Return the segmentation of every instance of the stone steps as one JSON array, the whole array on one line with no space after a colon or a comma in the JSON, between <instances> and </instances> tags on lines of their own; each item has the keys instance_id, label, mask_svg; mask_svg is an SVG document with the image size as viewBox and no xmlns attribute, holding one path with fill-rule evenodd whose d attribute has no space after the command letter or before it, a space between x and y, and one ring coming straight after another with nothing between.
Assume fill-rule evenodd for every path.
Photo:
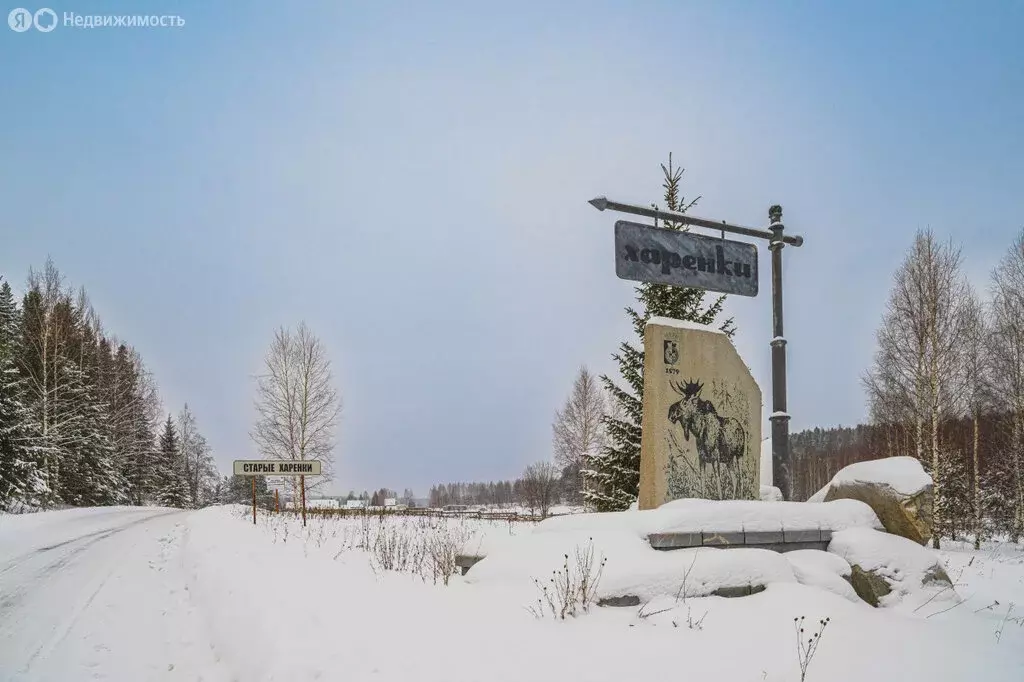
<instances>
[{"instance_id":1,"label":"stone steps","mask_svg":"<svg viewBox=\"0 0 1024 682\"><path fill-rule=\"evenodd\" d=\"M826 550L832 535L832 530L828 529L809 528L801 529L770 531L677 532L653 533L647 536L652 548L660 550L684 549L704 546L722 548L749 547L759 548L782 552L805 549L813 549Z\"/></svg>"},{"instance_id":2,"label":"stone steps","mask_svg":"<svg viewBox=\"0 0 1024 682\"><path fill-rule=\"evenodd\" d=\"M765 549L782 553L789 551L811 549L826 551L834 531L828 529L808 528L802 529L771 531L674 532L652 533L647 537L651 547L658 550L665 551L698 547L733 548L744 547ZM464 575L477 563L486 557L479 555L457 555L456 564Z\"/></svg>"}]
</instances>

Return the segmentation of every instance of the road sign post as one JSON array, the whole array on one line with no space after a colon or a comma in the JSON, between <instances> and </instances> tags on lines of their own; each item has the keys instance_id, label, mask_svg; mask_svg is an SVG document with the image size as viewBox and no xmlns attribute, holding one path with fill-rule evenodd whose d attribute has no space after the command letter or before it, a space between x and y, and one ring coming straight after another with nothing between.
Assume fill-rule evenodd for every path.
<instances>
[{"instance_id":1,"label":"road sign post","mask_svg":"<svg viewBox=\"0 0 1024 682\"><path fill-rule=\"evenodd\" d=\"M302 508L302 516L303 526L306 527L306 507L305 492L304 475L300 477L301 500Z\"/></svg>"},{"instance_id":2,"label":"road sign post","mask_svg":"<svg viewBox=\"0 0 1024 682\"><path fill-rule=\"evenodd\" d=\"M322 474L322 463L317 460L234 460L233 465L233 473L236 475L253 477L252 485L253 499L253 520L256 524L256 491L255 476L300 476L300 482L303 525L306 526L305 491L305 475L317 476ZM275 489L275 509L277 509L277 493Z\"/></svg>"},{"instance_id":3,"label":"road sign post","mask_svg":"<svg viewBox=\"0 0 1024 682\"><path fill-rule=\"evenodd\" d=\"M786 343L783 324L782 252L785 245L781 206L775 205L769 209L772 238L769 245L771 253L773 327L773 337L771 341L772 389L772 412L770 416L772 440L772 458L773 484L782 491L784 499L791 500L792 488L792 465L789 448L789 428L790 416L787 411L787 386Z\"/></svg>"},{"instance_id":4,"label":"road sign post","mask_svg":"<svg viewBox=\"0 0 1024 682\"><path fill-rule=\"evenodd\" d=\"M725 232L767 240L771 254L773 327L772 350L772 412L771 416L773 484L779 488L786 500L792 500L792 471L789 447L789 416L787 408L786 363L786 343L783 326L782 255L783 246L803 246L802 236L784 234L781 205L774 205L769 210L770 226L768 230L746 227L670 211L612 201L602 196L588 202L599 210L609 210L687 225L721 231L722 239L620 221L615 226L617 275L623 279L697 288L731 294L754 296L758 294L756 246L749 244L724 240Z\"/></svg>"}]
</instances>

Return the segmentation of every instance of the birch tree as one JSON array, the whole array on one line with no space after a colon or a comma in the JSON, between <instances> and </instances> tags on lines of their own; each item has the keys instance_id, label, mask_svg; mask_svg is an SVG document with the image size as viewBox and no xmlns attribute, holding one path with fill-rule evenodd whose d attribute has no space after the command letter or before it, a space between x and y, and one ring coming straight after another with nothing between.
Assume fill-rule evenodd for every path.
<instances>
[{"instance_id":1,"label":"birch tree","mask_svg":"<svg viewBox=\"0 0 1024 682\"><path fill-rule=\"evenodd\" d=\"M197 427L195 417L186 403L177 418L178 441L184 468L189 506L197 508L209 503L213 498L212 489L216 485L218 474L208 443Z\"/></svg>"},{"instance_id":2,"label":"birch tree","mask_svg":"<svg viewBox=\"0 0 1024 682\"><path fill-rule=\"evenodd\" d=\"M52 261L48 259L42 271L30 270L22 310L23 331L19 369L25 381L24 398L32 420L31 427L38 433L38 448L41 458L41 473L47 493L42 501L45 506L59 501L59 490L64 454L60 444L61 436L76 416L69 408L68 391L68 373L65 369L71 326L65 315L70 309L70 297L65 288L63 277Z\"/></svg>"},{"instance_id":3,"label":"birch tree","mask_svg":"<svg viewBox=\"0 0 1024 682\"><path fill-rule=\"evenodd\" d=\"M603 422L607 409L605 395L595 376L590 373L585 365L579 369L570 394L561 409L556 411L553 426L553 447L555 461L561 469L565 491L573 504L579 503L584 485L584 480L581 473L588 458L597 455L606 444L606 432Z\"/></svg>"},{"instance_id":4,"label":"birch tree","mask_svg":"<svg viewBox=\"0 0 1024 682\"><path fill-rule=\"evenodd\" d=\"M995 394L999 404L1011 414L1009 464L1013 480L1013 523L1011 529L1011 540L1017 542L1024 533L1024 443L1024 230L992 273L992 341L991 345Z\"/></svg>"},{"instance_id":5,"label":"birch tree","mask_svg":"<svg viewBox=\"0 0 1024 682\"><path fill-rule=\"evenodd\" d=\"M963 329L964 281L960 268L960 251L950 243L939 244L930 230L917 232L913 246L896 274L883 322L877 333L878 346L873 367L864 378L872 414L912 425L915 435L915 454L930 470L935 486L935 524L938 529L944 526L945 501L942 486L943 453L940 432L941 420L955 413L960 394L962 374L956 370L959 360L958 343ZM939 548L939 535L934 533L932 546Z\"/></svg>"},{"instance_id":6,"label":"birch tree","mask_svg":"<svg viewBox=\"0 0 1024 682\"><path fill-rule=\"evenodd\" d=\"M991 404L991 365L989 349L990 335L983 305L973 288L968 285L965 289L963 334L961 341L963 384L963 400L965 411L971 420L972 429L971 444L971 491L972 527L975 549L979 549L984 530L980 467L980 423L982 415Z\"/></svg>"},{"instance_id":7,"label":"birch tree","mask_svg":"<svg viewBox=\"0 0 1024 682\"><path fill-rule=\"evenodd\" d=\"M322 475L306 480L307 489L319 488L331 480L333 471L334 432L341 410L340 398L333 384L330 360L322 343L303 321L294 332L284 328L277 329L264 361L264 372L257 377L256 420L251 436L262 456L269 459L318 460L322 461ZM297 477L293 482L293 494L298 484Z\"/></svg>"}]
</instances>

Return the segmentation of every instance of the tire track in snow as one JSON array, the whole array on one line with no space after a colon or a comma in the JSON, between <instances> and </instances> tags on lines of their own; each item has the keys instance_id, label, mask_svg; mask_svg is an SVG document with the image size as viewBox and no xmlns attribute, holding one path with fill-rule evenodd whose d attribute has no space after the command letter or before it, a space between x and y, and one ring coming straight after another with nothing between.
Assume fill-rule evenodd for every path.
<instances>
[{"instance_id":1,"label":"tire track in snow","mask_svg":"<svg viewBox=\"0 0 1024 682\"><path fill-rule=\"evenodd\" d=\"M87 612L124 559L123 553L114 552L104 555L103 542L130 530L180 512L176 510L145 515L142 519L133 514L128 521L119 525L85 533L76 537L28 551L8 562L0 576L0 641L10 638L23 640L21 645L8 650L0 667L0 679L6 674L13 674L15 679L33 679L34 669L69 638L82 615ZM44 609L43 613L54 617L48 624L45 618L40 621L35 609L47 601L48 593L54 589L69 597L70 610ZM85 583L75 588L74 576L86 577ZM25 625L30 627L33 634L26 638Z\"/></svg>"},{"instance_id":2,"label":"tire track in snow","mask_svg":"<svg viewBox=\"0 0 1024 682\"><path fill-rule=\"evenodd\" d=\"M6 612L17 606L23 599L26 593L39 589L39 582L50 578L79 555L103 540L137 526L169 515L183 513L179 511L170 511L146 516L112 528L107 528L92 532L51 545L35 549L11 560L0 570L0 580L19 569L30 567L33 561L42 560L41 565L34 569L30 575L18 577L17 586L9 589L3 588L3 581L0 581L0 621ZM58 554L53 559L51 553L66 548L68 550Z\"/></svg>"},{"instance_id":3,"label":"tire track in snow","mask_svg":"<svg viewBox=\"0 0 1024 682\"><path fill-rule=\"evenodd\" d=\"M116 569L116 566L112 566L106 572L88 597L75 608L70 613L63 621L54 627L54 636L44 641L36 648L23 665L20 674L28 674L40 654L52 652L66 639L83 613L89 608Z\"/></svg>"}]
</instances>

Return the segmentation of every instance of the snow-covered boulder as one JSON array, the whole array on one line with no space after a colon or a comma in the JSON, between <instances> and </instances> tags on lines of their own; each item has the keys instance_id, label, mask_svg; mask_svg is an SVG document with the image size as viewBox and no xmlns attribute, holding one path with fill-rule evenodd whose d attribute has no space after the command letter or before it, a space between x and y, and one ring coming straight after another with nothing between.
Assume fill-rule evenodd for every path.
<instances>
[{"instance_id":1,"label":"snow-covered boulder","mask_svg":"<svg viewBox=\"0 0 1024 682\"><path fill-rule=\"evenodd\" d=\"M835 533L828 547L828 552L841 556L851 567L851 583L857 594L872 606L891 606L900 602L910 595L923 590L946 593L949 598L957 599L951 582L939 558L929 550L904 537L865 528L854 528Z\"/></svg>"},{"instance_id":2,"label":"snow-covered boulder","mask_svg":"<svg viewBox=\"0 0 1024 682\"><path fill-rule=\"evenodd\" d=\"M843 557L828 552L816 550L796 550L783 555L790 564L797 581L801 584L826 590L854 602L861 602L860 598L850 583L852 568Z\"/></svg>"},{"instance_id":3,"label":"snow-covered boulder","mask_svg":"<svg viewBox=\"0 0 1024 682\"><path fill-rule=\"evenodd\" d=\"M893 457L852 464L840 470L827 486L810 498L809 502L826 502L843 499L859 500L869 505L875 512L886 530L924 545L932 537L933 482L915 457Z\"/></svg>"},{"instance_id":4,"label":"snow-covered boulder","mask_svg":"<svg viewBox=\"0 0 1024 682\"><path fill-rule=\"evenodd\" d=\"M775 486L765 485L760 485L760 498L762 501L775 502L779 502L783 501L783 496L781 490Z\"/></svg>"}]
</instances>

